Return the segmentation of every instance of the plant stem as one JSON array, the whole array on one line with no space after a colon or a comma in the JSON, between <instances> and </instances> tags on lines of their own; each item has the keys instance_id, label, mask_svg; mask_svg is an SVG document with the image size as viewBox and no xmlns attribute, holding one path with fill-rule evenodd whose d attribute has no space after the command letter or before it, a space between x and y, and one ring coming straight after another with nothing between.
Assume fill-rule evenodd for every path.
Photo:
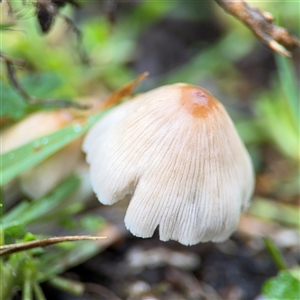
<instances>
[{"instance_id":1,"label":"plant stem","mask_svg":"<svg viewBox=\"0 0 300 300\"><path fill-rule=\"evenodd\" d=\"M279 250L271 239L265 236L264 241L266 248L270 254L275 264L279 270L285 270L288 268L284 260L282 255Z\"/></svg>"},{"instance_id":2,"label":"plant stem","mask_svg":"<svg viewBox=\"0 0 300 300\"><path fill-rule=\"evenodd\" d=\"M71 280L58 276L53 278L48 281L51 285L59 289L78 296L82 295L84 292L84 285L80 282L76 282L78 281Z\"/></svg>"},{"instance_id":3,"label":"plant stem","mask_svg":"<svg viewBox=\"0 0 300 300\"><path fill-rule=\"evenodd\" d=\"M34 293L37 300L46 300L46 299L42 290L40 286L37 282L34 282L33 287Z\"/></svg>"}]
</instances>

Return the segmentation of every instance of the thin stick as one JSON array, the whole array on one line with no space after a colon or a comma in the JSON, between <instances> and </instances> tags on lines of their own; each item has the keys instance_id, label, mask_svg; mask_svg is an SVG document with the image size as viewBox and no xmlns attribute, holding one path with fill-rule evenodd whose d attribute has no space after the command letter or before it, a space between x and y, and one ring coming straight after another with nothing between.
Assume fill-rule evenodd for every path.
<instances>
[{"instance_id":1,"label":"thin stick","mask_svg":"<svg viewBox=\"0 0 300 300\"><path fill-rule=\"evenodd\" d=\"M149 73L147 72L143 72L145 73L140 74L135 80L125 85L121 88L111 94L101 107L101 109L105 109L117 104L126 96L128 96L132 94L134 88L142 81L147 77L149 76Z\"/></svg>"},{"instance_id":2,"label":"thin stick","mask_svg":"<svg viewBox=\"0 0 300 300\"><path fill-rule=\"evenodd\" d=\"M290 34L285 28L280 27L273 24L274 18L270 13L261 10L249 4L243 0L215 0L222 8L235 17L241 21L265 44L271 49L276 52L286 57L290 57L293 55L286 49L292 49L296 47L300 47L300 43L298 39Z\"/></svg>"},{"instance_id":3,"label":"thin stick","mask_svg":"<svg viewBox=\"0 0 300 300\"><path fill-rule=\"evenodd\" d=\"M57 15L64 20L67 24L73 31L75 35L76 39L76 45L77 51L79 55L81 62L86 65L90 65L90 59L83 44L83 39L81 30L78 28L72 20L63 14L57 12Z\"/></svg>"},{"instance_id":4,"label":"thin stick","mask_svg":"<svg viewBox=\"0 0 300 300\"><path fill-rule=\"evenodd\" d=\"M43 247L59 243L72 241L93 240L109 240L109 238L107 237L91 236L83 235L85 236L74 236L54 237L36 240L28 242L18 243L1 246L0 247L0 256L22 251L27 250L38 247Z\"/></svg>"}]
</instances>

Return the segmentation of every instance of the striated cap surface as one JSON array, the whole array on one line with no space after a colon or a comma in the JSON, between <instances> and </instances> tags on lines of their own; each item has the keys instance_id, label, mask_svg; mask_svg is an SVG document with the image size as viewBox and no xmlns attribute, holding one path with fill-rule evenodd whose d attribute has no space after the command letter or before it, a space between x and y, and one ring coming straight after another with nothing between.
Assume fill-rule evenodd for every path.
<instances>
[{"instance_id":1,"label":"striated cap surface","mask_svg":"<svg viewBox=\"0 0 300 300\"><path fill-rule=\"evenodd\" d=\"M238 135L231 120L222 104L207 91L198 87L180 83L161 87L141 95L119 106L101 120L91 129L84 142L83 149L87 154L87 160L90 165L92 185L99 201L105 204L112 204L129 195L131 199L125 218L125 226L137 237L151 237L158 226L160 239L164 241L175 240L186 245L209 241L220 242L228 238L236 228L240 214L248 205L254 187L254 177L252 165L249 155Z\"/></svg>"}]
</instances>

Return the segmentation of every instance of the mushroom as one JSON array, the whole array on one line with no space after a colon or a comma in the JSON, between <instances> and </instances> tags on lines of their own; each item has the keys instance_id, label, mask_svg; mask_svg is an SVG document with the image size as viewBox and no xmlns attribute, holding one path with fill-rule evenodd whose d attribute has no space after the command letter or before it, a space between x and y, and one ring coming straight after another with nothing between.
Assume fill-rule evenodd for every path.
<instances>
[{"instance_id":1,"label":"mushroom","mask_svg":"<svg viewBox=\"0 0 300 300\"><path fill-rule=\"evenodd\" d=\"M58 151L48 158L32 168L21 174L18 181L4 188L8 199L11 199L10 194L15 198L16 185L20 184L22 191L32 198L38 198L43 196L74 171L74 169L81 157L81 139L79 138ZM75 117L70 110L62 109L49 112L41 111L30 114L20 121L1 132L0 137L2 142L0 150L1 153L6 153L23 145L35 139L56 131L71 123ZM37 150L45 145L42 144L37 146ZM46 142L47 145L47 137Z\"/></svg>"},{"instance_id":2,"label":"mushroom","mask_svg":"<svg viewBox=\"0 0 300 300\"><path fill-rule=\"evenodd\" d=\"M136 97L131 101L122 104L110 112L91 129L84 141L83 149L87 154L87 161L90 165L90 175L93 188L100 202L110 205L127 197L131 199L125 217L125 224L134 236L147 238L152 236L158 226L161 241L175 240L184 245L191 245L201 242L221 242L228 239L237 226L240 215L248 206L254 188L254 173L250 157L223 105L218 101L205 89L183 83L179 83L158 88Z\"/></svg>"}]
</instances>

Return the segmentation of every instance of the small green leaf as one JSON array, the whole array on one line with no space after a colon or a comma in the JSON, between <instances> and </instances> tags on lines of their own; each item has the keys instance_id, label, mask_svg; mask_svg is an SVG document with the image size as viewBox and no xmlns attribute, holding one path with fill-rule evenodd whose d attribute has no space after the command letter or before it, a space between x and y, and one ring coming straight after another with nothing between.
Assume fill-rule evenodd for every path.
<instances>
[{"instance_id":1,"label":"small green leaf","mask_svg":"<svg viewBox=\"0 0 300 300\"><path fill-rule=\"evenodd\" d=\"M20 80L20 84L22 88L26 91L28 95L40 98L41 100L43 99L55 97L55 93L62 85L62 81L57 74L53 73L45 73L38 76L34 75L30 75L25 77ZM1 101L1 107L0 116L8 116L14 119L19 119L28 113L35 110L39 108L44 109L41 106L28 104L16 90L15 88L10 85L5 84L3 81L0 81Z\"/></svg>"},{"instance_id":2,"label":"small green leaf","mask_svg":"<svg viewBox=\"0 0 300 300\"><path fill-rule=\"evenodd\" d=\"M3 83L5 82L1 81L0 82L1 99L0 106L1 104L0 116L8 116L14 119L18 119L22 117L26 114L28 106L27 104L18 93L9 86Z\"/></svg>"},{"instance_id":3,"label":"small green leaf","mask_svg":"<svg viewBox=\"0 0 300 300\"><path fill-rule=\"evenodd\" d=\"M53 97L56 90L61 87L63 83L59 76L55 73L42 73L44 74L26 76L21 82L22 85L27 92L32 96L38 97L42 99L45 98L49 98Z\"/></svg>"},{"instance_id":4,"label":"small green leaf","mask_svg":"<svg viewBox=\"0 0 300 300\"><path fill-rule=\"evenodd\" d=\"M101 229L99 228L104 225L104 220L101 218L97 216L89 215L85 215L87 216L82 217L80 221L80 223L81 227L87 230L94 230L97 228Z\"/></svg>"},{"instance_id":5,"label":"small green leaf","mask_svg":"<svg viewBox=\"0 0 300 300\"><path fill-rule=\"evenodd\" d=\"M20 239L23 238L26 233L26 228L21 224L12 224L12 225L6 228L4 234L5 232L4 240L5 238L5 244L9 244L14 242L16 239Z\"/></svg>"},{"instance_id":6,"label":"small green leaf","mask_svg":"<svg viewBox=\"0 0 300 300\"><path fill-rule=\"evenodd\" d=\"M294 277L293 277L289 271L281 271L278 275L277 277L273 278L270 279L265 282L263 286L263 295L265 295L266 299L269 300L298 300L300 295L300 282Z\"/></svg>"},{"instance_id":7,"label":"small green leaf","mask_svg":"<svg viewBox=\"0 0 300 300\"><path fill-rule=\"evenodd\" d=\"M23 242L27 242L32 241L37 239L36 235L33 234L29 232L27 232L23 239Z\"/></svg>"}]
</instances>

